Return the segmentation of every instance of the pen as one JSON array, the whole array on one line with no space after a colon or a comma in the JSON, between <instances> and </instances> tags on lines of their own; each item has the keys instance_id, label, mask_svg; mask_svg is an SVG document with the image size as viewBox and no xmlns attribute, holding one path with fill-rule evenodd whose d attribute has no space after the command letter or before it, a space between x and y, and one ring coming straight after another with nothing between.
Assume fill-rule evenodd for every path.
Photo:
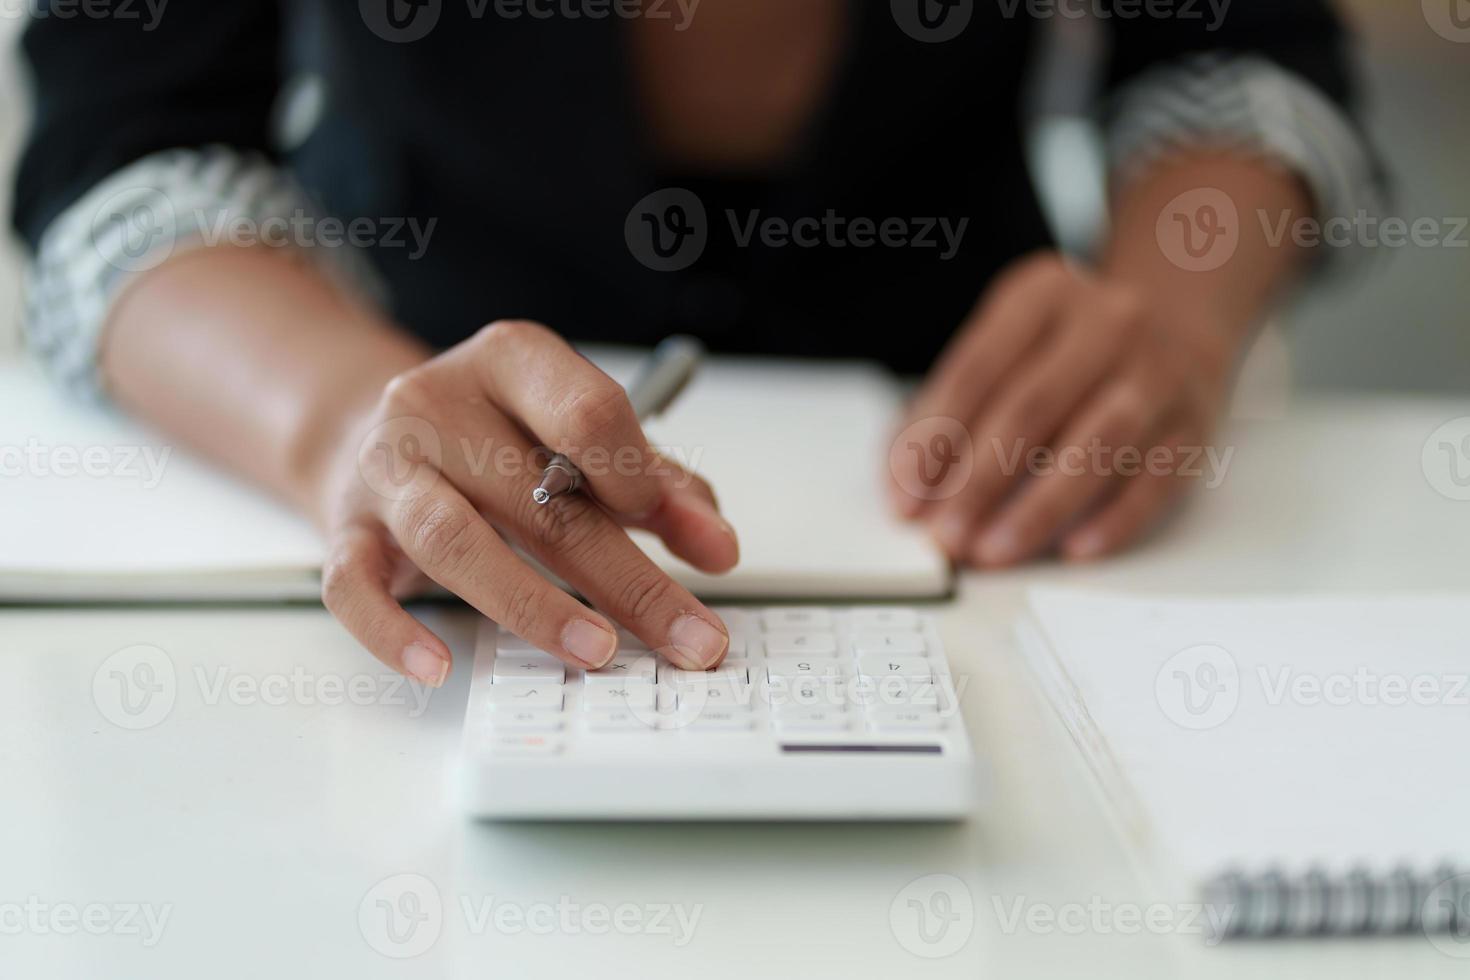
<instances>
[{"instance_id":1,"label":"pen","mask_svg":"<svg viewBox=\"0 0 1470 980\"><path fill-rule=\"evenodd\" d=\"M703 346L696 338L676 334L660 342L639 370L627 392L635 414L640 422L662 413L693 378L703 353ZM549 460L539 485L532 491L533 501L544 506L557 496L578 490L583 482L582 474L565 455L558 453Z\"/></svg>"}]
</instances>

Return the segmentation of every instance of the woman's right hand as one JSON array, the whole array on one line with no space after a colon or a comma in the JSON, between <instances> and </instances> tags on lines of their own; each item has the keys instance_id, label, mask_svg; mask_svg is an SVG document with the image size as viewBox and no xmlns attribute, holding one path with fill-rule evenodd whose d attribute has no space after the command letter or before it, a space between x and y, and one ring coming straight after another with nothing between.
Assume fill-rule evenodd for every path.
<instances>
[{"instance_id":1,"label":"woman's right hand","mask_svg":"<svg viewBox=\"0 0 1470 980\"><path fill-rule=\"evenodd\" d=\"M389 382L367 418L357 419L318 479L314 494L330 545L322 581L325 606L382 662L431 686L442 684L453 659L446 644L402 607L396 598L425 576L462 598L506 629L579 668L598 668L612 659L617 645L614 621L682 668L703 670L719 663L728 648L728 633L719 618L648 559L623 529L642 527L657 534L672 552L704 572L725 572L738 561L738 544L705 482L650 449L623 389L546 327L531 322L503 321ZM566 454L584 473L584 488L540 506L531 500L549 451ZM511 541L586 597L597 610L585 607L515 554Z\"/></svg>"}]
</instances>

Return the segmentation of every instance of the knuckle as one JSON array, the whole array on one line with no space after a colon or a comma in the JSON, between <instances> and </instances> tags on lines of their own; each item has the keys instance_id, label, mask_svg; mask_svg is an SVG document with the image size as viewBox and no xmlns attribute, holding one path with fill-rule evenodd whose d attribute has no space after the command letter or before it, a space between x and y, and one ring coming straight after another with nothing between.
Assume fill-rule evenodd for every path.
<instances>
[{"instance_id":1,"label":"knuckle","mask_svg":"<svg viewBox=\"0 0 1470 980\"><path fill-rule=\"evenodd\" d=\"M321 598L326 609L336 615L344 609L350 596L356 591L351 585L354 575L354 562L348 554L339 552L332 555L324 565L322 573L322 587Z\"/></svg>"},{"instance_id":2,"label":"knuckle","mask_svg":"<svg viewBox=\"0 0 1470 980\"><path fill-rule=\"evenodd\" d=\"M452 571L463 567L473 552L476 540L473 518L465 507L439 500L425 500L421 497L416 499L405 508L404 520L408 528L409 544L417 561L434 569Z\"/></svg>"},{"instance_id":3,"label":"knuckle","mask_svg":"<svg viewBox=\"0 0 1470 980\"><path fill-rule=\"evenodd\" d=\"M535 503L528 493L522 496L518 524L524 531L530 544L539 552L573 553L581 550L596 526L597 513L593 505L579 497L569 496L559 499L550 506Z\"/></svg>"},{"instance_id":4,"label":"knuckle","mask_svg":"<svg viewBox=\"0 0 1470 980\"><path fill-rule=\"evenodd\" d=\"M583 388L572 395L564 403L559 413L563 423L565 436L579 447L602 445L613 435L624 422L633 418L631 404L624 389L608 379Z\"/></svg>"},{"instance_id":5,"label":"knuckle","mask_svg":"<svg viewBox=\"0 0 1470 980\"><path fill-rule=\"evenodd\" d=\"M1133 287L1113 284L1101 289L1095 301L1102 317L1106 322L1117 327L1130 327L1139 323L1143 318L1145 310L1145 303L1141 294Z\"/></svg>"},{"instance_id":6,"label":"knuckle","mask_svg":"<svg viewBox=\"0 0 1470 980\"><path fill-rule=\"evenodd\" d=\"M499 622L519 636L525 636L537 621L537 613L542 605L541 597L534 583L524 578L520 578L508 584L497 600L500 611Z\"/></svg>"},{"instance_id":7,"label":"knuckle","mask_svg":"<svg viewBox=\"0 0 1470 980\"><path fill-rule=\"evenodd\" d=\"M417 415L426 414L434 399L433 393L434 387L428 368L422 365L393 377L384 388L381 403L391 415Z\"/></svg>"},{"instance_id":8,"label":"knuckle","mask_svg":"<svg viewBox=\"0 0 1470 980\"><path fill-rule=\"evenodd\" d=\"M547 332L547 328L533 321L516 319L505 319L491 322L478 330L474 341L480 346L486 348L505 348L522 347L528 345Z\"/></svg>"},{"instance_id":9,"label":"knuckle","mask_svg":"<svg viewBox=\"0 0 1470 980\"><path fill-rule=\"evenodd\" d=\"M616 607L625 621L640 622L648 620L657 609L670 605L674 598L674 583L663 573L651 565L620 577L621 584L616 595Z\"/></svg>"}]
</instances>

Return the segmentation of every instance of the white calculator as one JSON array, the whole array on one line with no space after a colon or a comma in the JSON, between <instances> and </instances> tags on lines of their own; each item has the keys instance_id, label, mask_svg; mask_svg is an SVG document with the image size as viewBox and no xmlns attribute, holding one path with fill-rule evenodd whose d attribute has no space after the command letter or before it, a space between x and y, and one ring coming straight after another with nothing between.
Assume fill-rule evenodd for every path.
<instances>
[{"instance_id":1,"label":"white calculator","mask_svg":"<svg viewBox=\"0 0 1470 980\"><path fill-rule=\"evenodd\" d=\"M679 669L624 632L616 658L598 671L578 671L486 620L478 637L462 743L467 810L478 816L507 819L821 819L960 819L972 812L977 800L977 767L958 706L965 685L952 676L931 614L901 607L788 607L715 607L732 634L729 654L717 669L698 673Z\"/></svg>"}]
</instances>

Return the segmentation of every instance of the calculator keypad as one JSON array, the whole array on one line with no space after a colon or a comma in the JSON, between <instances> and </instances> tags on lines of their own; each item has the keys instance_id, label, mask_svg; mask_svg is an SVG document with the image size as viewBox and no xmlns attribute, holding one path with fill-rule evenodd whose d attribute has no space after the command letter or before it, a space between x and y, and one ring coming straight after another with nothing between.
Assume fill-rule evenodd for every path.
<instances>
[{"instance_id":1,"label":"calculator keypad","mask_svg":"<svg viewBox=\"0 0 1470 980\"><path fill-rule=\"evenodd\" d=\"M481 702L472 694L471 711L486 711L489 733L486 749L494 755L555 755L579 732L677 737L716 736L767 731L781 739L922 736L944 731L956 708L954 686L932 622L913 609L897 607L794 607L716 609L731 630L731 652L716 670L686 671L660 658L625 630L619 630L619 653L601 670L580 672L507 632L492 629L493 650L488 650L489 674Z\"/></svg>"}]
</instances>

